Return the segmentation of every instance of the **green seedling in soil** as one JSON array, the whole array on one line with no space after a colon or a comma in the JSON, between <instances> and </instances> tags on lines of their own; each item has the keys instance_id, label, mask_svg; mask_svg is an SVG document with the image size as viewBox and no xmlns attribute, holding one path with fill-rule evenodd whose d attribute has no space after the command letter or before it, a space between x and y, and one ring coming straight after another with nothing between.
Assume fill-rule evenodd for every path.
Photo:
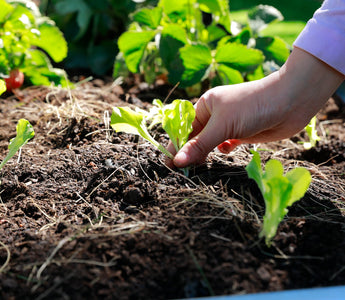
<instances>
[{"instance_id":1,"label":"green seedling in soil","mask_svg":"<svg viewBox=\"0 0 345 300\"><path fill-rule=\"evenodd\" d=\"M288 212L287 208L304 196L311 182L311 176L309 171L304 168L299 167L289 171L284 175L282 163L277 160L272 159L267 162L265 167L265 171L262 170L260 156L258 152L252 150L253 158L246 168L249 178L254 179L258 186L263 196L265 203L265 214L263 220L263 227L260 233L260 237L264 237L267 246L270 246L272 240L276 234L278 226Z\"/></svg>"},{"instance_id":2,"label":"green seedling in soil","mask_svg":"<svg viewBox=\"0 0 345 300\"><path fill-rule=\"evenodd\" d=\"M257 79L265 76L265 70L271 70L285 61L289 54L289 48L281 39L274 37L263 37L259 34L265 26L283 19L282 14L271 6L259 6L250 11L248 24L236 24L230 20L229 1L219 0L214 1L206 0L180 0L174 1L160 0L155 8L144 8L133 14L131 23L127 32L123 33L118 40L118 44L120 52L115 62L114 69L114 77L125 76L128 72L144 74L147 83L153 82L158 75L163 74L168 76L168 80L173 84L180 83L180 87L184 88L193 87L203 81L207 81L210 86L239 83L244 81Z\"/></svg>"},{"instance_id":3,"label":"green seedling in soil","mask_svg":"<svg viewBox=\"0 0 345 300\"><path fill-rule=\"evenodd\" d=\"M35 85L50 85L53 83L57 85L67 86L68 82L65 72L52 66L50 59L57 63L62 61L67 55L67 44L61 32L52 20L47 17L42 16L38 8L33 1L25 0L0 0L0 78L5 79L8 92L18 88L24 83L24 76L28 83Z\"/></svg>"},{"instance_id":4,"label":"green seedling in soil","mask_svg":"<svg viewBox=\"0 0 345 300\"><path fill-rule=\"evenodd\" d=\"M34 137L35 134L32 125L25 119L20 119L17 124L16 129L17 134L16 137L11 140L9 146L8 145L9 151L9 152L0 165L0 171L4 165L14 156L17 151L27 143L30 139Z\"/></svg>"},{"instance_id":5,"label":"green seedling in soil","mask_svg":"<svg viewBox=\"0 0 345 300\"><path fill-rule=\"evenodd\" d=\"M315 147L316 143L321 139L318 135L316 127L316 116L314 116L309 123L305 128L305 130L309 138L309 142L301 142L306 150L308 150L314 147Z\"/></svg>"},{"instance_id":6,"label":"green seedling in soil","mask_svg":"<svg viewBox=\"0 0 345 300\"><path fill-rule=\"evenodd\" d=\"M192 123L195 117L195 110L193 105L190 101L177 99L170 104L164 105L160 100L156 99L153 103L155 106L148 112L141 110L134 111L128 107L115 107L112 112L110 126L117 132L122 132L139 135L157 148L169 158L173 159L173 155L169 151L153 138L149 131L154 125L161 124L163 129L165 130L175 148L176 152L178 152L188 140L189 135L192 131ZM188 175L188 169L183 169L186 176ZM147 125L151 122L150 126Z\"/></svg>"}]
</instances>

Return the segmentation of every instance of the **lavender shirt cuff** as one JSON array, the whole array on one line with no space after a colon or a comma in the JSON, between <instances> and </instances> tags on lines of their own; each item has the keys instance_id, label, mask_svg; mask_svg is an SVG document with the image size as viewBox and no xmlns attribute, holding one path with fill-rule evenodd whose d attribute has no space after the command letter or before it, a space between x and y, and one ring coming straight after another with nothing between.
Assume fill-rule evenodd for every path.
<instances>
[{"instance_id":1,"label":"lavender shirt cuff","mask_svg":"<svg viewBox=\"0 0 345 300\"><path fill-rule=\"evenodd\" d=\"M345 0L326 0L320 9L316 11L312 19L309 20L306 26L294 43L294 46L298 47L320 59L344 75L345 75Z\"/></svg>"}]
</instances>

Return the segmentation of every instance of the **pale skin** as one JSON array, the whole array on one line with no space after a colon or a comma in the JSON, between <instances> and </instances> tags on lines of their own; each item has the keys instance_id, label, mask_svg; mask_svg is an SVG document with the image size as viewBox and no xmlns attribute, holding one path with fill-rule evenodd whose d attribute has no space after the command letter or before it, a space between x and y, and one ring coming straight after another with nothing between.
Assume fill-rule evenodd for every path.
<instances>
[{"instance_id":1,"label":"pale skin","mask_svg":"<svg viewBox=\"0 0 345 300\"><path fill-rule=\"evenodd\" d=\"M224 144L219 149L225 153L232 151L234 147L242 143L260 143L273 141L291 137L305 127L313 116L317 113L344 80L345 76L310 54L299 48L294 48L289 58L280 70L260 80L227 86L221 86L211 89L201 96L195 106L196 114L190 141L174 156L173 164L180 168L203 163L210 152L221 143L230 139L235 139L233 143ZM173 147L170 143L167 149L173 153Z\"/></svg>"}]
</instances>

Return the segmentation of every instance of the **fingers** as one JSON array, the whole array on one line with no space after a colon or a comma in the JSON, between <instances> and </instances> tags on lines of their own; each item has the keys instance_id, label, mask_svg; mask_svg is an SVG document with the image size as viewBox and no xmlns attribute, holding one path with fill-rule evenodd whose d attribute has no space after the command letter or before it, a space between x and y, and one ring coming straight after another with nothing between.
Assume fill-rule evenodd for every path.
<instances>
[{"instance_id":1,"label":"fingers","mask_svg":"<svg viewBox=\"0 0 345 300\"><path fill-rule=\"evenodd\" d=\"M211 117L209 121L201 132L187 143L176 155L173 161L176 167L182 168L191 165L203 163L209 153L219 144L225 139L224 137L223 128L220 128L218 121Z\"/></svg>"},{"instance_id":2,"label":"fingers","mask_svg":"<svg viewBox=\"0 0 345 300\"><path fill-rule=\"evenodd\" d=\"M238 146L243 143L240 140L236 139L229 139L224 142L218 145L217 147L220 152L226 154L230 153L232 151Z\"/></svg>"}]
</instances>

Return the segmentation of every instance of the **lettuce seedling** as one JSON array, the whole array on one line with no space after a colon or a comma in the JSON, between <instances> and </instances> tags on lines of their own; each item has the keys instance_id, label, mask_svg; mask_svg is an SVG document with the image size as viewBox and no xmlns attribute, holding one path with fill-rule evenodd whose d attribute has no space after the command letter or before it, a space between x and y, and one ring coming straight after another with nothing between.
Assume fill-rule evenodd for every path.
<instances>
[{"instance_id":1,"label":"lettuce seedling","mask_svg":"<svg viewBox=\"0 0 345 300\"><path fill-rule=\"evenodd\" d=\"M278 226L288 211L288 207L303 197L311 182L311 175L307 169L299 167L287 172L284 176L282 163L277 160L272 159L267 162L265 167L265 171L262 170L260 156L257 152L252 150L253 158L246 168L249 178L254 179L256 182L263 196L265 203L265 214L263 220L263 227L259 237L265 237L266 246L270 246L272 240L276 234Z\"/></svg>"},{"instance_id":2,"label":"lettuce seedling","mask_svg":"<svg viewBox=\"0 0 345 300\"><path fill-rule=\"evenodd\" d=\"M176 152L178 152L188 140L189 135L192 131L192 123L195 117L195 110L193 105L190 101L177 99L170 104L165 105L159 100L157 99L153 101L154 107L148 112L140 110L135 111L127 107L117 107L113 108L110 126L117 132L122 132L139 135L157 148L168 157L172 159L173 155L150 135L149 131L153 126L161 123L163 128L169 136L175 148ZM187 170L184 170L185 174L188 174ZM147 123L151 123L149 127L148 127Z\"/></svg>"},{"instance_id":3,"label":"lettuce seedling","mask_svg":"<svg viewBox=\"0 0 345 300\"><path fill-rule=\"evenodd\" d=\"M30 139L34 137L35 134L32 125L25 119L20 119L17 124L16 129L17 134L16 137L11 140L8 149L9 147L9 152L0 165L0 171L4 165L12 158L19 149L27 143Z\"/></svg>"},{"instance_id":4,"label":"lettuce seedling","mask_svg":"<svg viewBox=\"0 0 345 300\"><path fill-rule=\"evenodd\" d=\"M316 128L316 116L314 116L309 123L305 128L305 130L309 138L309 142L301 142L306 150L308 150L315 146L318 140L319 141L321 139L318 135Z\"/></svg>"}]
</instances>

